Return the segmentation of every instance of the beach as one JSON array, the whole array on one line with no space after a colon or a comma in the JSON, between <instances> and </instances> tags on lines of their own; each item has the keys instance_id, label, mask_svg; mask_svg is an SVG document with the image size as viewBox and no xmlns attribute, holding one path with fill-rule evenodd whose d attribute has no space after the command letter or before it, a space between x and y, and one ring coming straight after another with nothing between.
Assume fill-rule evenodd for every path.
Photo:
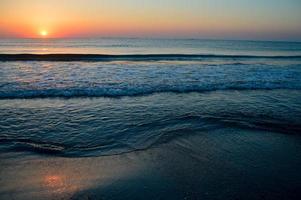
<instances>
[{"instance_id":1,"label":"beach","mask_svg":"<svg viewBox=\"0 0 301 200\"><path fill-rule=\"evenodd\" d=\"M210 132L204 132L197 136L190 136L143 151L139 151L117 155L101 157L75 158L65 158L37 156L25 156L21 153L1 154L1 164L0 199L201 199L297 199L300 195L301 176L299 172L301 152L300 148L301 142L299 136L281 134L269 132L249 131L234 129L224 129Z\"/></svg>"}]
</instances>

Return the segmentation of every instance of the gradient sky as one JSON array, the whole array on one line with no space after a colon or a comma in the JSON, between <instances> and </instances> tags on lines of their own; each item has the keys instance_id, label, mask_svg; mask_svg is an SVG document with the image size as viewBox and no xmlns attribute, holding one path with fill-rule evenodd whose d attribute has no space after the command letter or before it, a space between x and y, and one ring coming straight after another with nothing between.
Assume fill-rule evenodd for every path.
<instances>
[{"instance_id":1,"label":"gradient sky","mask_svg":"<svg viewBox=\"0 0 301 200\"><path fill-rule=\"evenodd\" d=\"M301 0L183 0L0 0L0 37L41 37L40 33L44 30L48 32L48 37L99 37L103 36L148 37L173 37L196 38L241 39L280 40L301 40Z\"/></svg>"}]
</instances>

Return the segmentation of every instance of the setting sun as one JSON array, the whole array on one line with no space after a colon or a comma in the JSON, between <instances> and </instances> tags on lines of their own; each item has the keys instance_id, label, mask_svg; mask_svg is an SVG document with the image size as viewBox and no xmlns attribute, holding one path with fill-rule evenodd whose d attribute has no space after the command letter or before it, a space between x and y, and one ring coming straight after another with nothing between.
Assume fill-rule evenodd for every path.
<instances>
[{"instance_id":1,"label":"setting sun","mask_svg":"<svg viewBox=\"0 0 301 200\"><path fill-rule=\"evenodd\" d=\"M40 34L42 37L46 37L48 34L48 32L46 30L42 30L41 32L40 30Z\"/></svg>"}]
</instances>

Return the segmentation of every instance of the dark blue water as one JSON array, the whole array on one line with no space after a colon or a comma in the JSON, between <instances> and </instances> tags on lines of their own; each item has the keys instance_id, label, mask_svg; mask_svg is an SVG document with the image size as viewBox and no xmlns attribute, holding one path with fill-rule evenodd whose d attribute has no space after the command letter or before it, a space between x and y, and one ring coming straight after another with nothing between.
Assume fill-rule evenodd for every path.
<instances>
[{"instance_id":1,"label":"dark blue water","mask_svg":"<svg viewBox=\"0 0 301 200\"><path fill-rule=\"evenodd\" d=\"M1 40L0 49L2 60L0 64L0 152L17 151L64 156L94 156L118 154L133 151L146 149L190 135L208 134L211 130L233 128L251 130L269 131L282 134L301 134L301 43L274 42L234 41L139 39L98 39L94 40ZM30 55L21 61L5 58L6 54L16 54L14 58L20 57L20 53L38 54L43 53L81 53L98 54L88 59L77 60L81 55L73 55L61 63L58 55L52 55L52 59L32 59L35 55ZM105 59L100 54L106 54Z\"/></svg>"},{"instance_id":2,"label":"dark blue water","mask_svg":"<svg viewBox=\"0 0 301 200\"><path fill-rule=\"evenodd\" d=\"M301 55L301 42L295 42L251 41L216 40L188 39L161 39L127 38L93 38L89 39L0 39L0 54L7 53L13 54L24 53L42 54L49 53L74 53L85 54L89 53L98 54L174 54L204 54L227 55L247 55L270 56L284 56Z\"/></svg>"}]
</instances>

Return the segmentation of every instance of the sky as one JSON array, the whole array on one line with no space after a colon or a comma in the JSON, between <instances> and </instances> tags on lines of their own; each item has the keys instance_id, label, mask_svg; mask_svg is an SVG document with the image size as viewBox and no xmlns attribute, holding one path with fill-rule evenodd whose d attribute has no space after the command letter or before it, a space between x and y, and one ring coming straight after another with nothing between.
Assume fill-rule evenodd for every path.
<instances>
[{"instance_id":1,"label":"sky","mask_svg":"<svg viewBox=\"0 0 301 200\"><path fill-rule=\"evenodd\" d=\"M25 38L45 37L54 38L95 37L162 37L232 39L275 40L301 40L301 0L182 0L0 0L0 38L10 37Z\"/></svg>"}]
</instances>

